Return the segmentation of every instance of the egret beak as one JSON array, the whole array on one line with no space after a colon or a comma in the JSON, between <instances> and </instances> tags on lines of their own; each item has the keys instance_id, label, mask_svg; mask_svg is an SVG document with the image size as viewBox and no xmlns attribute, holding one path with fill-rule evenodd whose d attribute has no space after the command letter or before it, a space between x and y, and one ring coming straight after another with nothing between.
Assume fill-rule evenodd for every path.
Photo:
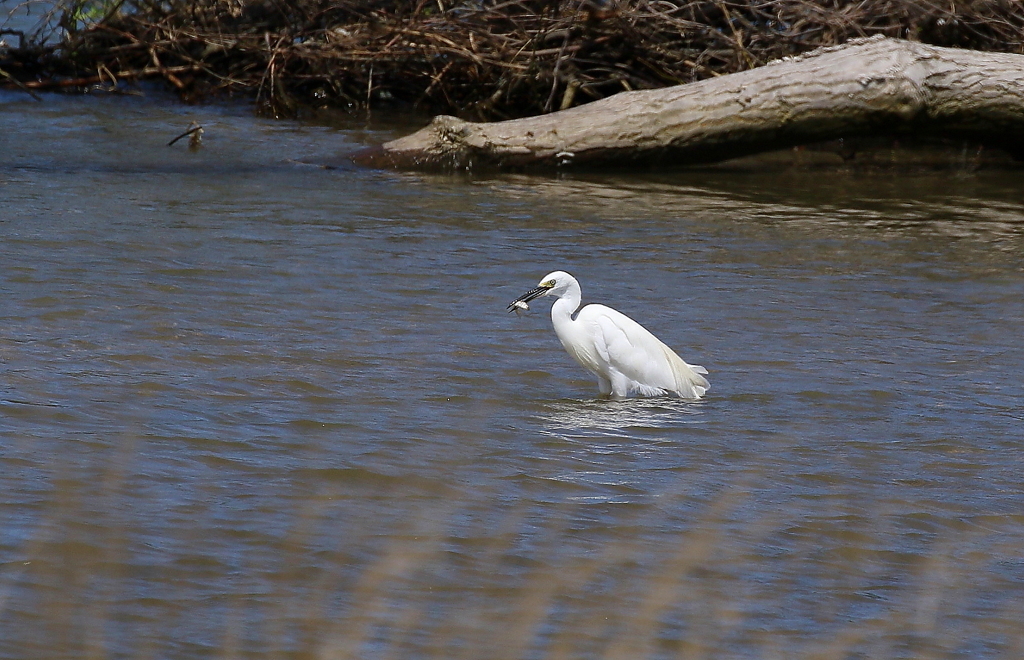
<instances>
[{"instance_id":1,"label":"egret beak","mask_svg":"<svg viewBox=\"0 0 1024 660\"><path fill-rule=\"evenodd\" d=\"M512 312L522 308L517 304L522 303L527 303L532 300L545 294L552 288L540 286L524 294L508 305L507 310L508 312Z\"/></svg>"}]
</instances>

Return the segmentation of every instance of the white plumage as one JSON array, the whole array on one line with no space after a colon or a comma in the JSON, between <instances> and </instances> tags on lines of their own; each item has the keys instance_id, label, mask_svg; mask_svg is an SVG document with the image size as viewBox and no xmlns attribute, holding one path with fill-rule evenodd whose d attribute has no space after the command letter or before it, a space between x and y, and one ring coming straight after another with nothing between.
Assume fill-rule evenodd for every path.
<instances>
[{"instance_id":1,"label":"white plumage","mask_svg":"<svg viewBox=\"0 0 1024 660\"><path fill-rule=\"evenodd\" d=\"M623 397L631 395L656 396L672 393L684 398L700 399L711 386L701 374L709 373L703 366L687 364L671 349L638 323L621 313L604 305L590 304L580 308L581 290L579 283L572 275L562 271L556 271L544 276L537 288L528 292L509 305L509 311L522 310L523 304L542 296L554 296L558 299L552 304L551 317L555 332L563 346L578 363L596 376L602 394Z\"/></svg>"}]
</instances>

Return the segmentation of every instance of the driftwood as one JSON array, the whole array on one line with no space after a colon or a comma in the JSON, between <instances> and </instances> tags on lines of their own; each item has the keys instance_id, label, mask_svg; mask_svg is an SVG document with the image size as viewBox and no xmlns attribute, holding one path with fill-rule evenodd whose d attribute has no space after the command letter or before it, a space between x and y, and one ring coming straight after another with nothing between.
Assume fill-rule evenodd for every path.
<instances>
[{"instance_id":1,"label":"driftwood","mask_svg":"<svg viewBox=\"0 0 1024 660\"><path fill-rule=\"evenodd\" d=\"M439 115L423 130L358 154L355 161L365 165L414 169L527 168L653 164L683 165L709 163L781 148L843 138L882 136L966 139L1003 148L1018 158L1024 155L1024 56L936 47L903 40L873 37L781 60L756 69L664 89L621 93L586 105L541 116L491 123L476 123Z\"/></svg>"}]
</instances>

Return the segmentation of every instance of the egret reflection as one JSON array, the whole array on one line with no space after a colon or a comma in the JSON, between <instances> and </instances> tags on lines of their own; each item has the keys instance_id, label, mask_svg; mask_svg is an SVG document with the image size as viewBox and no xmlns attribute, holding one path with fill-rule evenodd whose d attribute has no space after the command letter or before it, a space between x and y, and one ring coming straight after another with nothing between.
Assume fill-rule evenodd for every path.
<instances>
[{"instance_id":1,"label":"egret reflection","mask_svg":"<svg viewBox=\"0 0 1024 660\"><path fill-rule=\"evenodd\" d=\"M652 432L704 423L703 403L671 398L636 398L611 400L598 399L590 400L568 400L551 402L546 406L547 411L538 416L545 429L558 434L580 439L617 437L651 441Z\"/></svg>"}]
</instances>

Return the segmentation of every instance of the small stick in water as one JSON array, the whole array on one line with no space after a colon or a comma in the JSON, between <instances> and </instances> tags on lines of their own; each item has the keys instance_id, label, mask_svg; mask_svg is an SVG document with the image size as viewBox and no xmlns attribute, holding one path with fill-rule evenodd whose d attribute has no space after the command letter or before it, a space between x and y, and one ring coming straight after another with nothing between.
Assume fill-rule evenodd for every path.
<instances>
[{"instance_id":1,"label":"small stick in water","mask_svg":"<svg viewBox=\"0 0 1024 660\"><path fill-rule=\"evenodd\" d=\"M194 121L190 123L187 131L179 135L169 142L167 146L171 146L184 137L189 136L189 146L190 150L194 150L201 146L202 136L204 131L202 126L198 122Z\"/></svg>"}]
</instances>

